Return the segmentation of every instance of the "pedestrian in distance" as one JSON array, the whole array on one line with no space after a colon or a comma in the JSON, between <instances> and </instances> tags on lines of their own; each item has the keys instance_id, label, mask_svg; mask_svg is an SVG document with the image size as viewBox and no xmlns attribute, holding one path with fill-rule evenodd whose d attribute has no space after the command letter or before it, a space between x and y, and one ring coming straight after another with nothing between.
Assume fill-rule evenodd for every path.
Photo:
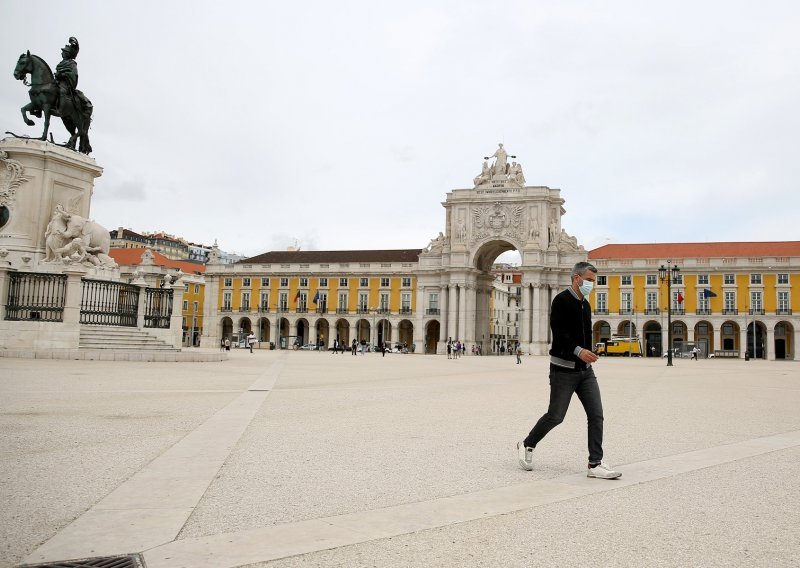
<instances>
[{"instance_id":1,"label":"pedestrian in distance","mask_svg":"<svg viewBox=\"0 0 800 568\"><path fill-rule=\"evenodd\" d=\"M522 351L521 345L518 345L516 351L516 362L517 364L521 364L522 360L521 361Z\"/></svg>"},{"instance_id":2,"label":"pedestrian in distance","mask_svg":"<svg viewBox=\"0 0 800 568\"><path fill-rule=\"evenodd\" d=\"M354 338L352 341L351 348L353 357L354 356L356 356L357 352L357 346L358 344L356 339Z\"/></svg>"},{"instance_id":3,"label":"pedestrian in distance","mask_svg":"<svg viewBox=\"0 0 800 568\"><path fill-rule=\"evenodd\" d=\"M450 359L451 359L452 347L453 347L451 343L449 341L447 344L447 358Z\"/></svg>"},{"instance_id":4,"label":"pedestrian in distance","mask_svg":"<svg viewBox=\"0 0 800 568\"><path fill-rule=\"evenodd\" d=\"M256 342L256 337L252 331L251 331L247 337L247 341L250 351L251 355L253 352L253 346Z\"/></svg>"},{"instance_id":5,"label":"pedestrian in distance","mask_svg":"<svg viewBox=\"0 0 800 568\"><path fill-rule=\"evenodd\" d=\"M579 262L573 267L570 286L555 296L551 308L550 325L552 332L552 345L550 351L550 400L548 410L537 422L526 438L517 443L519 466L528 471L533 470L533 453L539 442L554 428L563 422L573 394L577 394L587 415L588 461L587 477L606 479L616 479L622 475L603 460L603 412L599 385L591 364L598 362L598 357L592 350L591 308L586 298L592 291L598 270L588 262Z\"/></svg>"}]
</instances>

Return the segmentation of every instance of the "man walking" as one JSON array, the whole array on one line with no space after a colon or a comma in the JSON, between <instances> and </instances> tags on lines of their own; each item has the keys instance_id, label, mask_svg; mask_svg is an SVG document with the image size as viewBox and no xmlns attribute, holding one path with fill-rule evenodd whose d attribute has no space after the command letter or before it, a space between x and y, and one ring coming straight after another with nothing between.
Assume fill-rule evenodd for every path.
<instances>
[{"instance_id":1,"label":"man walking","mask_svg":"<svg viewBox=\"0 0 800 568\"><path fill-rule=\"evenodd\" d=\"M533 452L538 443L555 427L563 422L573 394L577 394L587 415L589 455L587 477L615 479L623 475L603 461L602 439L603 435L603 413L599 386L591 365L599 359L592 351L591 309L586 298L591 292L596 278L597 269L588 262L579 262L573 267L570 287L558 294L552 302L550 322L553 339L550 355L550 399L548 411L539 420L526 438L517 444L519 464L522 468L529 471L533 469Z\"/></svg>"}]
</instances>

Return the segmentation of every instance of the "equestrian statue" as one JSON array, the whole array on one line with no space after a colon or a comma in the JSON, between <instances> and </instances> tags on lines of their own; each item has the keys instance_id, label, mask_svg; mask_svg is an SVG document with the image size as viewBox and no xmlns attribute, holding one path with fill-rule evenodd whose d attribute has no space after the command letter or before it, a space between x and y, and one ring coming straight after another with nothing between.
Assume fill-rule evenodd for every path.
<instances>
[{"instance_id":1,"label":"equestrian statue","mask_svg":"<svg viewBox=\"0 0 800 568\"><path fill-rule=\"evenodd\" d=\"M79 45L76 37L70 37L67 44L62 50L62 61L57 65L55 75L44 60L28 51L20 56L14 71L14 77L30 87L29 94L31 102L21 108L23 119L28 126L32 126L36 123L29 117L28 113L38 118L44 117L44 131L39 139L47 140L51 116L60 116L71 136L65 147L76 150L87 155L92 151L88 135L93 108L88 98L78 88L78 71L76 59L79 51ZM27 74L31 76L31 83L26 82Z\"/></svg>"}]
</instances>

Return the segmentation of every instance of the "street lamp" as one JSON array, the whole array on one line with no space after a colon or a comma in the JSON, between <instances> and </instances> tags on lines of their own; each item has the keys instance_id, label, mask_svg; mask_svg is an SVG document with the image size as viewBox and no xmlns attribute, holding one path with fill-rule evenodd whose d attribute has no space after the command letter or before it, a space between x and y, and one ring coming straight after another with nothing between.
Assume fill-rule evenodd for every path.
<instances>
[{"instance_id":1,"label":"street lamp","mask_svg":"<svg viewBox=\"0 0 800 568\"><path fill-rule=\"evenodd\" d=\"M668 260L666 268L662 263L659 269L659 277L662 283L666 280L668 288L667 308L668 322L668 339L667 362L667 366L673 366L672 357L672 337L671 314L671 283L677 280L680 270L677 265L673 265L670 267L671 260Z\"/></svg>"}]
</instances>

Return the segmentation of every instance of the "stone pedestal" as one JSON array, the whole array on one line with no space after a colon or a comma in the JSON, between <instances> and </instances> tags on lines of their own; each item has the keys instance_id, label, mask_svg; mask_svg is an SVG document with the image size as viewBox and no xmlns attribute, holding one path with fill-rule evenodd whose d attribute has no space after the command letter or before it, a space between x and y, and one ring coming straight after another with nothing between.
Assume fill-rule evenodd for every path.
<instances>
[{"instance_id":1,"label":"stone pedestal","mask_svg":"<svg viewBox=\"0 0 800 568\"><path fill-rule=\"evenodd\" d=\"M13 267L21 266L23 257L29 257L31 269L36 270L45 255L45 232L56 205L60 204L69 212L89 218L94 181L103 171L93 158L47 142L28 139L7 138L0 141L0 224L0 247L10 251L7 259Z\"/></svg>"}]
</instances>

